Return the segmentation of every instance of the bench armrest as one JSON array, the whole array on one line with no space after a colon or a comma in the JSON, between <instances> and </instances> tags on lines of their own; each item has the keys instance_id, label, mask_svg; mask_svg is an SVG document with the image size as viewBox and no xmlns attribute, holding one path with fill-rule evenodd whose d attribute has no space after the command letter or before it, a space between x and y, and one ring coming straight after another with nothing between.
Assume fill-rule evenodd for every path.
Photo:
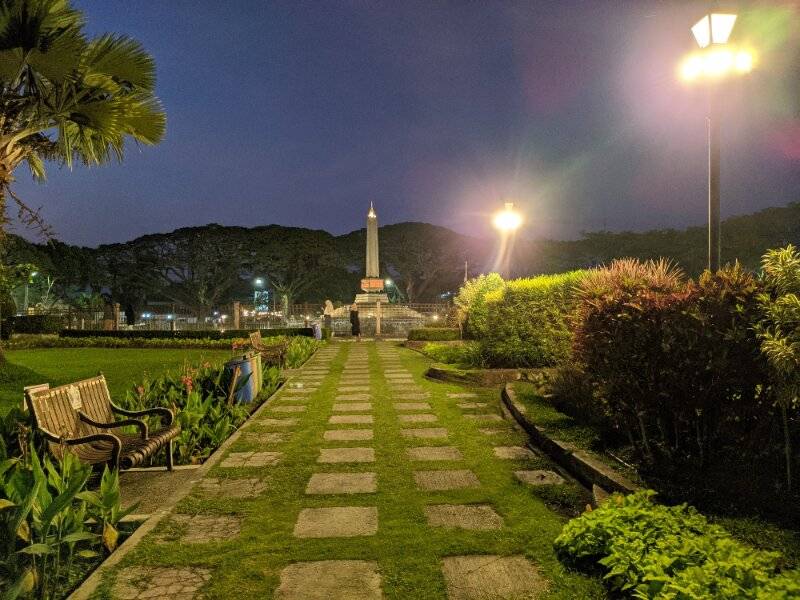
<instances>
[{"instance_id":1,"label":"bench armrest","mask_svg":"<svg viewBox=\"0 0 800 600\"><path fill-rule=\"evenodd\" d=\"M112 444L115 453L119 453L121 446L121 440L115 435L108 433L97 433L79 437L71 438L67 438L56 435L50 431L39 426L36 427L47 441L68 446L72 446L99 441L106 441Z\"/></svg>"},{"instance_id":2,"label":"bench armrest","mask_svg":"<svg viewBox=\"0 0 800 600\"><path fill-rule=\"evenodd\" d=\"M103 429L112 429L127 426L135 426L139 431L142 440L148 439L148 429L147 424L142 421L134 419L124 419L110 423L104 423L96 421L81 411L78 411L79 416L82 421L92 426Z\"/></svg>"},{"instance_id":3,"label":"bench armrest","mask_svg":"<svg viewBox=\"0 0 800 600\"><path fill-rule=\"evenodd\" d=\"M162 420L162 426L167 427L171 426L174 420L174 412L170 409L163 407L158 407L137 411L132 411L124 409L116 405L112 402L110 405L113 412L124 416L134 418L155 415L160 416Z\"/></svg>"}]
</instances>

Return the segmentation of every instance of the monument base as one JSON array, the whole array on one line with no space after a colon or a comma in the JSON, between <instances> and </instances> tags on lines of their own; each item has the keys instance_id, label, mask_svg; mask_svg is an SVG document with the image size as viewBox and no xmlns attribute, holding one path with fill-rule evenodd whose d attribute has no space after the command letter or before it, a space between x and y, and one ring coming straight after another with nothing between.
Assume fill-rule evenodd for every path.
<instances>
[{"instance_id":1,"label":"monument base","mask_svg":"<svg viewBox=\"0 0 800 600\"><path fill-rule=\"evenodd\" d=\"M389 303L389 299L387 293L378 293L373 292L369 293L363 293L355 295L355 304L376 304L378 301L385 305Z\"/></svg>"}]
</instances>

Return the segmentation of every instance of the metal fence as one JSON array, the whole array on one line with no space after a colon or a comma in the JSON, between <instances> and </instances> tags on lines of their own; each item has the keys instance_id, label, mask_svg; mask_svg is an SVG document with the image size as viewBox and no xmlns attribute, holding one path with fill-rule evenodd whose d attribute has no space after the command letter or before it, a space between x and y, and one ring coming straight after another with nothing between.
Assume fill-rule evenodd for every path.
<instances>
[{"instance_id":1,"label":"metal fence","mask_svg":"<svg viewBox=\"0 0 800 600\"><path fill-rule=\"evenodd\" d=\"M171 313L160 313L145 311L136 315L136 320L129 324L123 311L109 307L103 310L88 310L73 308L54 308L47 310L29 310L28 315L43 315L59 319L62 328L87 330L118 329L177 331L189 330L230 329L237 326L232 306L228 312L217 311L205 317L198 317L179 307L173 305ZM322 306L317 304L294 304L285 312L280 310L257 313L252 305L241 304L238 325L239 329L266 329L309 326L316 322L322 324ZM411 328L446 320L453 305L442 303L409 303L405 304L386 304L381 306L381 332L387 334L407 332ZM364 309L360 317L363 332L368 335L375 330L376 315ZM349 317L333 319L334 333L350 333Z\"/></svg>"}]
</instances>

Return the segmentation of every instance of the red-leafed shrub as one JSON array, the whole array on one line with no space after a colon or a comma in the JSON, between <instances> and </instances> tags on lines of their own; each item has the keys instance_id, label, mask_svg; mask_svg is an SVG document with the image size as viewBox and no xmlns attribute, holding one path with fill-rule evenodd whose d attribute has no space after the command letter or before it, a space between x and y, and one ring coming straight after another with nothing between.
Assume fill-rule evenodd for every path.
<instances>
[{"instance_id":1,"label":"red-leafed shrub","mask_svg":"<svg viewBox=\"0 0 800 600\"><path fill-rule=\"evenodd\" d=\"M671 462L679 458L703 466L714 452L733 443L747 446L763 443L763 428L769 427L773 416L764 408L767 376L753 326L758 319L758 281L738 265L703 275L698 282L686 281L681 272L666 262L623 260L592 272L581 285L573 352L593 386L594 397L607 417L649 460Z\"/></svg>"}]
</instances>

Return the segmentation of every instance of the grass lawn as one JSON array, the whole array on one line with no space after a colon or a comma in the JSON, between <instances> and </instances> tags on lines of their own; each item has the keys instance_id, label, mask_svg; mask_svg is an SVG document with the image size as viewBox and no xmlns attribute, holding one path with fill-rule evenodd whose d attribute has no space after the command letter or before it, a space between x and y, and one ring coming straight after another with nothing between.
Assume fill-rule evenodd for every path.
<instances>
[{"instance_id":1,"label":"grass lawn","mask_svg":"<svg viewBox=\"0 0 800 600\"><path fill-rule=\"evenodd\" d=\"M375 561L385 599L445 600L447 594L442 559L462 555L513 555L527 558L547 582L547 591L541 598L583 600L606 597L600 581L565 569L557 559L551 546L567 517L549 507L548 500L515 479L514 470L553 468L547 460L538 456L521 460L506 460L495 457L493 446L523 446L527 438L504 421L484 423L468 419L468 413L499 415L499 389L473 389L427 380L422 375L430 362L417 353L383 344L341 344L319 386L303 404L285 388L244 430L225 456L245 452L281 452L277 465L213 467L207 478L255 478L265 481L265 489L254 497L236 498L208 494L199 486L177 506L178 516L165 519L107 574L95 598L111 598L117 577L129 581L139 566L206 569L210 578L201 591L207 599L273 599L284 569L293 563L332 560ZM373 507L377 509L377 533L353 537L296 537L293 533L302 510L326 507ZM366 381L357 385L368 386L368 406L358 410L373 416L374 424L331 424L329 417L343 413L333 411L337 396L354 392L340 390L342 374L349 355L367 351L369 374L345 376ZM432 526L426 520L426 507L439 504L488 504L503 521L499 529L477 530ZM376 491L347 494L308 495L305 488L314 473L375 473ZM415 485L415 470L472 470L480 485L443 491L424 491ZM390 386L377 353L397 352L404 369L413 375L414 386L429 394L425 400L403 398L411 392ZM374 448L374 462L320 464L322 448ZM406 449L423 446L449 446L461 453L458 460L415 461ZM395 402L429 402L435 422L401 423L402 410ZM356 441L325 441L325 430L372 429L375 439ZM236 530L209 540L196 538L214 518L236 523ZM410 439L402 435L401 428L446 428L447 439ZM474 392L478 396L468 399L486 406L465 408L457 406L466 400L448 397L451 392ZM563 485L569 491L565 496L584 502L577 485ZM283 440L253 436L270 432L285 432ZM284 426L276 418L298 418L296 425ZM315 358L302 371L324 363L322 358ZM490 436L479 430L487 426L501 431ZM285 412L290 406L305 406L302 412ZM198 519L202 522L195 527L186 519ZM144 581L141 590L154 591Z\"/></svg>"},{"instance_id":2,"label":"grass lawn","mask_svg":"<svg viewBox=\"0 0 800 600\"><path fill-rule=\"evenodd\" d=\"M0 369L0 414L5 414L12 406L21 404L23 386L46 382L55 386L94 376L101 372L105 374L112 398L120 397L134 383L141 379L144 373L156 374L181 367L185 362L198 363L206 360L216 362L230 357L229 350L146 349L68 348L13 350L5 352L7 364Z\"/></svg>"}]
</instances>

